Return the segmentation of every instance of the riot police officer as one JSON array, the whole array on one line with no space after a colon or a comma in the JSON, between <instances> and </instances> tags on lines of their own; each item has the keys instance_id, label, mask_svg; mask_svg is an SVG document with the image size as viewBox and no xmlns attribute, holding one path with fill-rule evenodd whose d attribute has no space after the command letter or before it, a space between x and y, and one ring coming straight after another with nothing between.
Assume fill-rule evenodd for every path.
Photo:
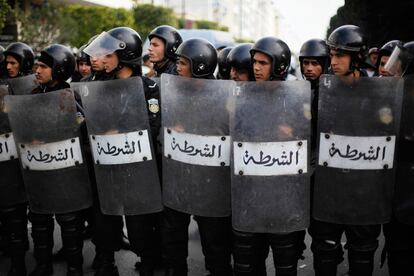
<instances>
[{"instance_id":1,"label":"riot police officer","mask_svg":"<svg viewBox=\"0 0 414 276\"><path fill-rule=\"evenodd\" d=\"M175 75L177 74L175 61L176 61L175 51L177 50L182 41L181 35L179 33L176 29L170 26L166 25L162 25L155 28L148 36L150 41L149 52L149 57L151 62L154 63L154 69L157 73L157 77L160 77L162 73L174 74Z\"/></svg>"},{"instance_id":2,"label":"riot police officer","mask_svg":"<svg viewBox=\"0 0 414 276\"><path fill-rule=\"evenodd\" d=\"M160 125L159 98L159 89L155 82L145 77L142 77L141 65L142 43L141 39L138 33L132 29L127 27L117 27L102 34L93 41L85 50L93 59L97 57L102 59L106 74L110 75L114 79L124 79L136 76L141 77L144 85L145 98L148 103L148 114L153 141L157 141ZM138 268L140 275L153 275L156 263L160 257L156 228L158 227L159 213L150 213L139 215L129 215L125 216L127 228L132 250L141 258L141 263ZM100 265L97 269L95 275L119 275L117 268L114 264L114 252L120 250L119 234L119 230L122 229L122 216L106 215L98 210L96 217L96 231L93 239L100 255ZM113 47L106 47L103 52L100 44L107 44L113 41L117 43L112 43Z\"/></svg>"},{"instance_id":3,"label":"riot police officer","mask_svg":"<svg viewBox=\"0 0 414 276\"><path fill-rule=\"evenodd\" d=\"M414 222L413 218L414 210L413 205L414 195L411 183L412 165L414 161L411 154L414 147L412 140L412 119L411 112L413 103L412 98L412 89L413 85L412 76L414 73L414 64L413 60L414 52L414 41L409 41L402 46L398 44L399 50L406 52L400 55L401 61L395 61L404 70L398 70L405 73L403 76L407 76L405 87L405 91L402 116L397 159L396 187L395 191L392 217L390 222L383 225L383 230L385 238L385 245L381 257L382 265L387 257L388 270L390 276L403 275L411 270L412 261L414 258Z\"/></svg>"},{"instance_id":4,"label":"riot police officer","mask_svg":"<svg viewBox=\"0 0 414 276\"><path fill-rule=\"evenodd\" d=\"M403 43L401 41L397 40L391 40L383 45L378 52L377 67L376 65L377 69L378 70L377 75L382 76L392 76L392 74L385 69L385 66L390 56L395 48L396 47L403 47Z\"/></svg>"},{"instance_id":5,"label":"riot police officer","mask_svg":"<svg viewBox=\"0 0 414 276\"><path fill-rule=\"evenodd\" d=\"M111 75L106 73L105 70L103 63L103 57L94 57L87 55L89 56L89 60L91 64L91 74L81 79L81 81L85 82L90 81L95 81L111 79L113 78ZM88 45L92 43L98 36L99 35L94 35L96 36L91 37L86 45Z\"/></svg>"},{"instance_id":6,"label":"riot police officer","mask_svg":"<svg viewBox=\"0 0 414 276\"><path fill-rule=\"evenodd\" d=\"M22 76L30 74L33 66L34 60L34 55L33 51L27 44L20 42L16 42L9 45L4 52L5 59L7 72L9 78L13 78Z\"/></svg>"},{"instance_id":7,"label":"riot police officer","mask_svg":"<svg viewBox=\"0 0 414 276\"><path fill-rule=\"evenodd\" d=\"M235 46L229 53L227 57L227 62L230 67L230 79L237 81L254 81L254 76L251 61L250 51L253 44L249 43L245 43Z\"/></svg>"},{"instance_id":8,"label":"riot police officer","mask_svg":"<svg viewBox=\"0 0 414 276\"><path fill-rule=\"evenodd\" d=\"M340 224L312 219L309 229L309 233L312 238L312 243L311 248L314 258L314 265L315 275L336 275L337 266L343 259L343 251L341 243L341 237L344 232L347 238L347 244L349 261L350 275L371 275L373 270L373 261L375 252L378 246L378 239L381 229L381 225L352 225ZM350 25L344 25L334 30L331 34L326 42L330 49L331 69L335 75L344 77L350 81L355 78L366 76L360 67L366 55L366 49L365 40L362 32L358 26Z\"/></svg>"},{"instance_id":9,"label":"riot police officer","mask_svg":"<svg viewBox=\"0 0 414 276\"><path fill-rule=\"evenodd\" d=\"M75 58L71 50L64 46L59 44L54 44L43 49L37 62L36 76L39 86L32 91L33 94L44 93L50 92L71 87L66 81L73 73L75 68ZM82 267L83 261L82 251L83 243L82 233L83 227L82 210L72 211L73 212L55 214L56 219L61 228L63 246L67 263L67 276L83 275ZM32 224L32 236L34 244L34 254L37 264L35 270L29 276L40 276L53 275L52 259L53 241L53 231L54 227L53 214L47 214L37 213L31 210L29 213L29 219Z\"/></svg>"},{"instance_id":10,"label":"riot police officer","mask_svg":"<svg viewBox=\"0 0 414 276\"><path fill-rule=\"evenodd\" d=\"M311 112L312 116L312 137L311 146L312 150L316 150L316 123L318 107L319 79L321 75L328 72L329 64L329 50L327 45L325 41L320 39L312 39L305 42L301 47L299 56L300 66L302 74L306 80L310 81L311 85L312 93Z\"/></svg>"},{"instance_id":11,"label":"riot police officer","mask_svg":"<svg viewBox=\"0 0 414 276\"><path fill-rule=\"evenodd\" d=\"M318 87L319 83L319 78L321 74L326 73L329 66L329 51L325 41L320 39L312 39L305 42L302 46L300 51L299 58L301 69L302 74L306 80L310 81L313 89Z\"/></svg>"},{"instance_id":12,"label":"riot police officer","mask_svg":"<svg viewBox=\"0 0 414 276\"><path fill-rule=\"evenodd\" d=\"M230 66L227 61L227 58L229 54L233 47L226 47L218 52L218 70L217 79L221 79L226 80L230 79Z\"/></svg>"},{"instance_id":13,"label":"riot police officer","mask_svg":"<svg viewBox=\"0 0 414 276\"><path fill-rule=\"evenodd\" d=\"M26 275L26 268L24 260L25 253L28 248L27 217L27 201L24 188L23 181L18 163L12 161L0 162L0 168L6 185L1 187L1 193L5 196L0 201L0 221L4 229L5 239L9 248L11 259L11 266L9 275ZM8 78L15 78L29 74L33 63L34 57L32 49L24 43L17 42L9 45L4 53L4 59L7 65Z\"/></svg>"},{"instance_id":14,"label":"riot police officer","mask_svg":"<svg viewBox=\"0 0 414 276\"><path fill-rule=\"evenodd\" d=\"M277 275L297 275L297 263L305 247L304 242L305 231L304 230L287 233L251 233L238 231L233 229L234 241L234 271L235 275L266 275L266 267L265 263L269 250L269 245L273 248L274 264ZM253 66L254 77L256 81L279 81L286 80L290 64L291 54L289 47L281 40L274 37L265 37L260 39L255 43L250 51L251 58Z\"/></svg>"},{"instance_id":15,"label":"riot police officer","mask_svg":"<svg viewBox=\"0 0 414 276\"><path fill-rule=\"evenodd\" d=\"M216 217L195 215L194 217L198 225L202 247L205 258L205 268L209 270L211 275L232 275L230 263L231 253L231 221L230 216L224 216ZM166 267L165 276L182 276L187 275L188 239L188 230L191 214L187 213L165 206L161 218L161 228L163 252ZM187 78L210 79L215 79L214 75L214 71L217 65L217 54L213 45L207 41L203 39L194 38L183 42L175 52L178 57L177 66L178 75Z\"/></svg>"},{"instance_id":16,"label":"riot police officer","mask_svg":"<svg viewBox=\"0 0 414 276\"><path fill-rule=\"evenodd\" d=\"M83 50L86 46L87 45L82 45L84 46L80 47L76 55L76 58L77 70L70 80L73 82L78 82L83 78L84 78L88 77L91 73L91 65L89 56L85 53L84 54Z\"/></svg>"}]
</instances>

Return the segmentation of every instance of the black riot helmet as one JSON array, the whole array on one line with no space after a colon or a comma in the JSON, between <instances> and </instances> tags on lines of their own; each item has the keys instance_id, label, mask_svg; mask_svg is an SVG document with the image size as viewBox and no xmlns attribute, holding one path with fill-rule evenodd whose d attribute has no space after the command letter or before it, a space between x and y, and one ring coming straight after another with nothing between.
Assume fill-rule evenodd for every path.
<instances>
[{"instance_id":1,"label":"black riot helmet","mask_svg":"<svg viewBox=\"0 0 414 276\"><path fill-rule=\"evenodd\" d=\"M249 80L254 80L254 76L253 69L251 61L250 51L252 48L253 44L251 43L243 43L233 48L230 52L227 57L227 62L230 66L235 68L238 70L245 70L248 72L249 76Z\"/></svg>"},{"instance_id":2,"label":"black riot helmet","mask_svg":"<svg viewBox=\"0 0 414 276\"><path fill-rule=\"evenodd\" d=\"M414 56L414 41L412 41L405 43L403 46L405 50L409 52L411 56ZM405 74L406 75L410 75L414 74L414 63L413 59L412 59L407 62L407 68Z\"/></svg>"},{"instance_id":3,"label":"black riot helmet","mask_svg":"<svg viewBox=\"0 0 414 276\"><path fill-rule=\"evenodd\" d=\"M41 51L40 56L38 60L44 63L49 66L52 70L52 79L60 81L65 81L71 77L75 70L75 58L71 50L65 46L58 44L52 44Z\"/></svg>"},{"instance_id":4,"label":"black riot helmet","mask_svg":"<svg viewBox=\"0 0 414 276\"><path fill-rule=\"evenodd\" d=\"M4 62L5 58L4 53L5 49L0 45L0 64L2 64Z\"/></svg>"},{"instance_id":5,"label":"black riot helmet","mask_svg":"<svg viewBox=\"0 0 414 276\"><path fill-rule=\"evenodd\" d=\"M4 56L6 57L9 55L14 57L18 62L20 66L20 73L25 74L29 74L31 73L34 62L34 53L30 46L24 43L20 42L16 42L8 45L8 46L4 52Z\"/></svg>"},{"instance_id":6,"label":"black riot helmet","mask_svg":"<svg viewBox=\"0 0 414 276\"><path fill-rule=\"evenodd\" d=\"M390 56L393 51L397 46L401 48L403 47L403 42L399 40L392 40L386 43L379 49L378 54L379 55L378 58L379 59L383 56Z\"/></svg>"},{"instance_id":7,"label":"black riot helmet","mask_svg":"<svg viewBox=\"0 0 414 276\"><path fill-rule=\"evenodd\" d=\"M231 66L228 64L227 59L228 55L233 48L234 47L226 47L219 51L218 56L218 74L219 72L218 78L221 79L227 80L230 78L230 74Z\"/></svg>"},{"instance_id":8,"label":"black riot helmet","mask_svg":"<svg viewBox=\"0 0 414 276\"><path fill-rule=\"evenodd\" d=\"M89 65L91 65L90 61L90 57L84 51L87 45L84 45L79 48L77 53L76 56L76 61L78 65L79 63L80 62L85 62Z\"/></svg>"},{"instance_id":9,"label":"black riot helmet","mask_svg":"<svg viewBox=\"0 0 414 276\"><path fill-rule=\"evenodd\" d=\"M212 44L204 39L198 38L194 38L186 41L181 44L178 48L176 52L176 56L186 58L190 61L191 71L192 75L197 78L206 77L213 74L217 65L217 54L216 50Z\"/></svg>"},{"instance_id":10,"label":"black riot helmet","mask_svg":"<svg viewBox=\"0 0 414 276\"><path fill-rule=\"evenodd\" d=\"M92 40L89 44L84 50L86 54L92 57L98 57L113 53L115 52L118 57L120 65L121 64L129 65L134 67L140 65L142 52L142 41L140 35L134 30L128 27L118 27L112 29L107 32L102 32L99 36Z\"/></svg>"},{"instance_id":11,"label":"black riot helmet","mask_svg":"<svg viewBox=\"0 0 414 276\"><path fill-rule=\"evenodd\" d=\"M330 57L329 49L325 41L321 39L310 39L303 44L300 50L299 58L301 71L303 75L304 74L303 69L303 59L305 58L309 58L316 59L322 67L323 71L323 73L327 73L330 64L329 63L329 55Z\"/></svg>"},{"instance_id":12,"label":"black riot helmet","mask_svg":"<svg viewBox=\"0 0 414 276\"><path fill-rule=\"evenodd\" d=\"M330 35L326 42L331 49L336 50L350 54L352 59L351 64L350 72L353 72L356 68L360 68L361 63L363 63L367 55L367 50L366 41L364 35L359 27L354 25L344 25L335 29Z\"/></svg>"},{"instance_id":13,"label":"black riot helmet","mask_svg":"<svg viewBox=\"0 0 414 276\"><path fill-rule=\"evenodd\" d=\"M253 59L255 53L260 52L270 57L272 61L272 65L271 80L282 80L286 79L290 64L291 60L291 52L287 44L283 41L277 38L273 37L264 37L255 42L250 52L251 58Z\"/></svg>"},{"instance_id":14,"label":"black riot helmet","mask_svg":"<svg viewBox=\"0 0 414 276\"><path fill-rule=\"evenodd\" d=\"M154 37L156 37L164 41L165 45L165 56L173 60L177 59L176 58L175 52L183 41L181 36L177 30L174 27L166 25L162 25L157 27L151 31L151 32L148 36L149 40L150 40Z\"/></svg>"}]
</instances>

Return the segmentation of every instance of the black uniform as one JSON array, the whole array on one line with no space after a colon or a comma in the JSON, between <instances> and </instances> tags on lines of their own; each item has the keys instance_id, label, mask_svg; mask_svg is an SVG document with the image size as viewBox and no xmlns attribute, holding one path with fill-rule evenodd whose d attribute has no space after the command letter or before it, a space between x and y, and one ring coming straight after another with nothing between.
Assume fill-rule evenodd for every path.
<instances>
[{"instance_id":1,"label":"black uniform","mask_svg":"<svg viewBox=\"0 0 414 276\"><path fill-rule=\"evenodd\" d=\"M157 74L156 76L159 77L164 73L170 74L177 75L176 64L173 60L169 59L165 59L164 61L160 62L154 64L154 70L155 70Z\"/></svg>"},{"instance_id":2,"label":"black uniform","mask_svg":"<svg viewBox=\"0 0 414 276\"><path fill-rule=\"evenodd\" d=\"M83 258L82 253L83 244L82 231L84 227L83 225L82 210L73 212L61 214L55 214L56 221L57 221L61 228L61 232L63 247L67 262L69 271L73 268L79 271L82 271ZM37 262L38 271L50 273L52 272L52 254L54 241L53 240L53 233L54 227L53 214L40 214L29 211L29 219L32 224L32 236L34 243L34 255ZM36 88L32 91L33 94L44 93L70 88L69 84L63 81L59 81L54 87L43 85ZM32 274L35 275L43 275L42 273L40 274Z\"/></svg>"},{"instance_id":3,"label":"black uniform","mask_svg":"<svg viewBox=\"0 0 414 276\"><path fill-rule=\"evenodd\" d=\"M132 251L141 257L141 263L140 270L153 269L161 254L159 245L160 240L156 230L159 224L159 213L125 216L127 231ZM112 265L114 261L112 252L120 250L123 224L122 216L104 215L98 206L96 214L96 231L94 235L93 241L97 248L97 252L103 259L101 261L103 265L110 264ZM148 114L152 137L153 142L157 141L161 123L160 111L154 113L150 111L148 100L154 99L160 102L160 95L159 88L155 82L150 79L145 77L141 77L143 82L145 96L148 106ZM139 72L130 76L140 76ZM154 144L154 149L158 148Z\"/></svg>"},{"instance_id":4,"label":"black uniform","mask_svg":"<svg viewBox=\"0 0 414 276\"><path fill-rule=\"evenodd\" d=\"M232 275L231 262L231 217L215 217L193 216L198 225L203 253L205 257L205 268L214 276L223 276ZM171 274L165 274L174 276L183 275L187 275L188 239L188 229L190 222L191 214L184 213L164 206L164 210L161 216L161 227L163 258L167 267L171 269ZM214 75L208 75L205 79L215 79Z\"/></svg>"}]
</instances>

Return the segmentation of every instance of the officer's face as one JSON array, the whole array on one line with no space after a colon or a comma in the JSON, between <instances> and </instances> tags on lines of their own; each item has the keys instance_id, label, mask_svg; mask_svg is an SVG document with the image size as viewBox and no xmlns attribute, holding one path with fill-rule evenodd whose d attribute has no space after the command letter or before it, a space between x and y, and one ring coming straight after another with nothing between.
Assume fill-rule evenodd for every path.
<instances>
[{"instance_id":1,"label":"officer's face","mask_svg":"<svg viewBox=\"0 0 414 276\"><path fill-rule=\"evenodd\" d=\"M91 66L86 63L88 62L83 61L79 61L78 66L78 70L80 74L84 77L89 75L91 72Z\"/></svg>"},{"instance_id":2,"label":"officer's face","mask_svg":"<svg viewBox=\"0 0 414 276\"><path fill-rule=\"evenodd\" d=\"M382 76L392 76L392 74L384 68L389 58L389 56L382 56L380 62L378 70L379 70L379 74Z\"/></svg>"},{"instance_id":3,"label":"officer's face","mask_svg":"<svg viewBox=\"0 0 414 276\"><path fill-rule=\"evenodd\" d=\"M52 80L52 68L51 68L44 63L39 61L35 64L37 64L37 66L35 74L37 80L39 84L46 84Z\"/></svg>"},{"instance_id":4,"label":"officer's face","mask_svg":"<svg viewBox=\"0 0 414 276\"><path fill-rule=\"evenodd\" d=\"M104 68L107 73L111 72L117 68L119 64L119 60L117 54L115 53L111 53L113 54L108 54L104 56L103 61Z\"/></svg>"},{"instance_id":5,"label":"officer's face","mask_svg":"<svg viewBox=\"0 0 414 276\"><path fill-rule=\"evenodd\" d=\"M378 55L377 53L373 53L369 56L371 63L375 65L377 63Z\"/></svg>"},{"instance_id":6,"label":"officer's face","mask_svg":"<svg viewBox=\"0 0 414 276\"><path fill-rule=\"evenodd\" d=\"M93 71L99 72L104 71L103 57L90 57L91 65Z\"/></svg>"},{"instance_id":7,"label":"officer's face","mask_svg":"<svg viewBox=\"0 0 414 276\"><path fill-rule=\"evenodd\" d=\"M309 58L303 58L302 64L303 68L303 72L307 80L317 80L320 76L322 73L322 67L320 63L315 59Z\"/></svg>"},{"instance_id":8,"label":"officer's face","mask_svg":"<svg viewBox=\"0 0 414 276\"><path fill-rule=\"evenodd\" d=\"M249 74L247 70L238 69L234 67L231 67L230 75L230 79L236 81L249 81Z\"/></svg>"},{"instance_id":9,"label":"officer's face","mask_svg":"<svg viewBox=\"0 0 414 276\"><path fill-rule=\"evenodd\" d=\"M149 53L149 55L150 61L154 63L162 61L164 59L165 47L165 43L160 39L156 37L153 37L150 42Z\"/></svg>"},{"instance_id":10,"label":"officer's face","mask_svg":"<svg viewBox=\"0 0 414 276\"><path fill-rule=\"evenodd\" d=\"M330 50L331 66L333 71L335 75L344 76L348 74L350 68L351 62L351 55L348 54L343 52L332 49Z\"/></svg>"},{"instance_id":11,"label":"officer's face","mask_svg":"<svg viewBox=\"0 0 414 276\"><path fill-rule=\"evenodd\" d=\"M14 78L18 76L20 70L20 66L18 62L13 56L9 55L6 58L6 63L8 75L10 78Z\"/></svg>"},{"instance_id":12,"label":"officer's face","mask_svg":"<svg viewBox=\"0 0 414 276\"><path fill-rule=\"evenodd\" d=\"M191 67L190 61L187 58L181 57L180 56L176 64L177 65L177 69L178 75L183 77L187 77L192 78Z\"/></svg>"},{"instance_id":13,"label":"officer's face","mask_svg":"<svg viewBox=\"0 0 414 276\"><path fill-rule=\"evenodd\" d=\"M253 57L253 66L254 74L256 81L267 81L269 80L271 76L272 62L271 58L265 54L258 52L256 52Z\"/></svg>"}]
</instances>

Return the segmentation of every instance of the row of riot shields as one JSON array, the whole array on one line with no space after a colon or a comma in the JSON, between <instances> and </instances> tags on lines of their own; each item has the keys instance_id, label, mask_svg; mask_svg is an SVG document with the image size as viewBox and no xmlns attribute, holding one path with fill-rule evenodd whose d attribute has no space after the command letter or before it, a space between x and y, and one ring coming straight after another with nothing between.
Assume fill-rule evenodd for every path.
<instances>
[{"instance_id":1,"label":"row of riot shields","mask_svg":"<svg viewBox=\"0 0 414 276\"><path fill-rule=\"evenodd\" d=\"M232 215L233 227L239 231L278 233L304 229L309 225L312 195L312 214L315 219L342 224L377 224L389 221L395 199L395 211L403 222L413 222L414 199L413 179L414 161L409 154L414 133L412 129L414 98L414 80L394 78L364 78L349 80L327 75L322 76L319 91L318 132L318 162L316 168L310 167L311 111L311 89L307 81L267 82L240 82L183 78L165 74L161 76L162 128L160 140L163 146L163 170L162 193L148 119L148 105L140 78L72 84L72 90L58 91L41 95L7 96L3 110L1 134L13 133L20 158L24 180L31 208L38 212L65 212L90 206L91 198L84 155L89 153L92 157L101 210L107 215L133 215L161 211L163 205L182 212L201 216L220 217ZM76 118L76 109L73 90L81 99L87 127L90 152L86 151ZM315 174L314 184L310 179L314 170ZM7 114L12 128L7 126Z\"/></svg>"}]
</instances>

